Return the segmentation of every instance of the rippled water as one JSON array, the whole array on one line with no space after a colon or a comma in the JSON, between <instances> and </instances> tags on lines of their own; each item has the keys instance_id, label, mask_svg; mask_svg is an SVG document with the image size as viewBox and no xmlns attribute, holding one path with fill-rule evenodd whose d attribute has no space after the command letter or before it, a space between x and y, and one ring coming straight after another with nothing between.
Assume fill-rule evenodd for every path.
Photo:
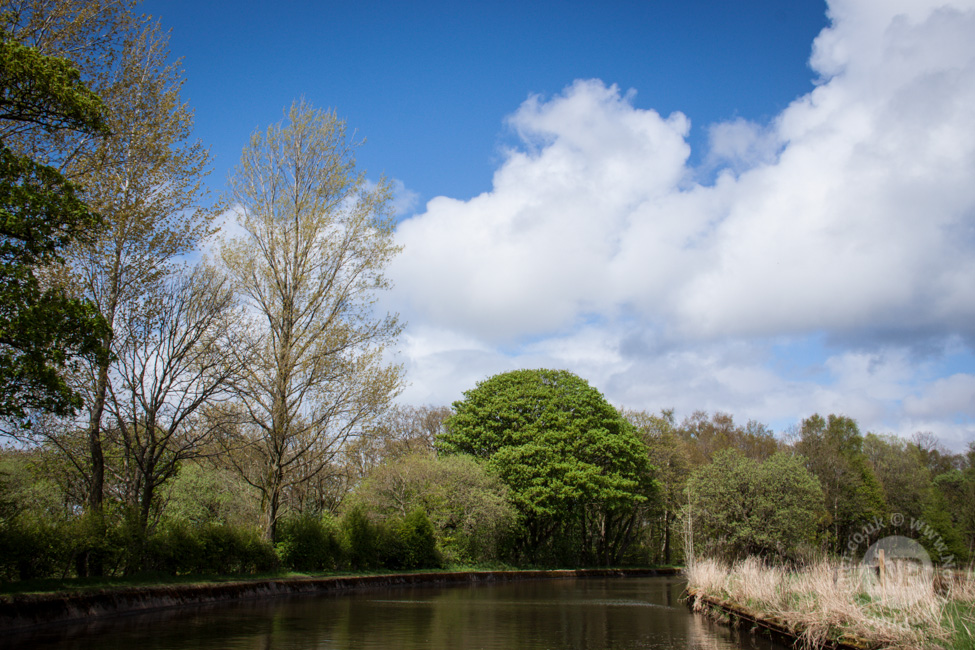
<instances>
[{"instance_id":1,"label":"rippled water","mask_svg":"<svg viewBox=\"0 0 975 650\"><path fill-rule=\"evenodd\" d=\"M709 622L689 612L679 599L684 584L679 578L577 578L466 586L372 589L358 593L256 600L108 619L84 626L59 627L43 633L0 639L0 648L18 648L206 650L364 649L445 650L628 650L655 648L785 650L783 646Z\"/></svg>"}]
</instances>

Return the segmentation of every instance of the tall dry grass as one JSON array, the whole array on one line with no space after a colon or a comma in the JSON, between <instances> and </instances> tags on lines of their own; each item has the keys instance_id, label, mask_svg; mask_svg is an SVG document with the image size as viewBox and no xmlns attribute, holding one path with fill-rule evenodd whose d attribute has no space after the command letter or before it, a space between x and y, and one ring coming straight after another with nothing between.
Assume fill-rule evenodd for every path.
<instances>
[{"instance_id":1,"label":"tall dry grass","mask_svg":"<svg viewBox=\"0 0 975 650\"><path fill-rule=\"evenodd\" d=\"M945 615L945 607L952 601L975 602L975 581L967 579L953 581L945 593L936 593L934 575L929 571L905 564L890 565L883 585L874 570L859 566L845 566L836 562L822 561L800 570L769 566L754 557L730 566L711 560L699 561L686 571L689 587L699 595L734 603L765 619L777 620L801 631L801 639L807 647L820 647L828 640L859 638L877 647L905 649L912 648L931 648L951 643L956 631Z\"/></svg>"}]
</instances>

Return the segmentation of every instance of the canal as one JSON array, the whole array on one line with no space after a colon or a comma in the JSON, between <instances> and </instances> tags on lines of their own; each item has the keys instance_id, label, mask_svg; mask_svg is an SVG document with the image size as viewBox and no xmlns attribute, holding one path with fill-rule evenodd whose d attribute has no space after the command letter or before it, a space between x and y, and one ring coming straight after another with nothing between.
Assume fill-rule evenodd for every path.
<instances>
[{"instance_id":1,"label":"canal","mask_svg":"<svg viewBox=\"0 0 975 650\"><path fill-rule=\"evenodd\" d=\"M372 589L351 593L255 600L103 619L86 625L56 626L43 631L0 638L0 648L36 649L281 650L318 649L489 650L626 650L666 648L713 650L783 650L787 647L718 625L690 613L680 600L684 581L673 577L642 578L578 578L438 587L433 586Z\"/></svg>"}]
</instances>

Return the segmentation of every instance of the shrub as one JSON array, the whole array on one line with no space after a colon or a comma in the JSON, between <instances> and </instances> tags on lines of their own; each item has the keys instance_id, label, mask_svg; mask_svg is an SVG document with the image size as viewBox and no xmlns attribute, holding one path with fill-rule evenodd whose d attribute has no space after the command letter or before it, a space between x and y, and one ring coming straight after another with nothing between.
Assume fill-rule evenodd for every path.
<instances>
[{"instance_id":1,"label":"shrub","mask_svg":"<svg viewBox=\"0 0 975 650\"><path fill-rule=\"evenodd\" d=\"M330 518L303 515L298 517L283 520L279 523L278 532L280 539L276 546L277 553L283 565L297 571L319 571L335 569L342 555L342 551L335 526Z\"/></svg>"},{"instance_id":2,"label":"shrub","mask_svg":"<svg viewBox=\"0 0 975 650\"><path fill-rule=\"evenodd\" d=\"M70 547L64 526L42 520L20 518L0 526L0 580L6 581L35 579L63 575L68 572L70 565Z\"/></svg>"},{"instance_id":3,"label":"shrub","mask_svg":"<svg viewBox=\"0 0 975 650\"><path fill-rule=\"evenodd\" d=\"M341 537L345 556L351 568L356 569L364 569L376 567L380 565L379 551L381 531L377 525L370 521L363 506L357 505L346 511L341 520Z\"/></svg>"},{"instance_id":4,"label":"shrub","mask_svg":"<svg viewBox=\"0 0 975 650\"><path fill-rule=\"evenodd\" d=\"M269 571L277 568L277 556L272 546L260 538L256 531L247 528L218 524L209 524L194 528L182 522L172 522L149 539L146 568L175 575L186 574L243 574Z\"/></svg>"},{"instance_id":5,"label":"shrub","mask_svg":"<svg viewBox=\"0 0 975 650\"><path fill-rule=\"evenodd\" d=\"M388 539L384 554L387 566L391 568L404 569L433 568L442 565L437 551L433 525L424 511L418 508L399 520L387 520L385 539Z\"/></svg>"}]
</instances>

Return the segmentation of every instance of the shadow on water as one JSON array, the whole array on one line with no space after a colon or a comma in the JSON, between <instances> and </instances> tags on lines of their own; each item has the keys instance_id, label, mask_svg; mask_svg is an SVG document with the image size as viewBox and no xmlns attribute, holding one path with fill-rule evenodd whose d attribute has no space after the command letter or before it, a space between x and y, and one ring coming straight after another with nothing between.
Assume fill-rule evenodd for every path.
<instances>
[{"instance_id":1,"label":"shadow on water","mask_svg":"<svg viewBox=\"0 0 975 650\"><path fill-rule=\"evenodd\" d=\"M71 649L246 650L336 649L473 650L621 650L659 648L706 650L782 650L786 647L714 624L689 612L680 601L684 581L670 577L646 578L578 578L466 586L387 588L352 593L258 600L105 619L84 625L63 626L0 639L0 648L36 649L57 648Z\"/></svg>"}]
</instances>

